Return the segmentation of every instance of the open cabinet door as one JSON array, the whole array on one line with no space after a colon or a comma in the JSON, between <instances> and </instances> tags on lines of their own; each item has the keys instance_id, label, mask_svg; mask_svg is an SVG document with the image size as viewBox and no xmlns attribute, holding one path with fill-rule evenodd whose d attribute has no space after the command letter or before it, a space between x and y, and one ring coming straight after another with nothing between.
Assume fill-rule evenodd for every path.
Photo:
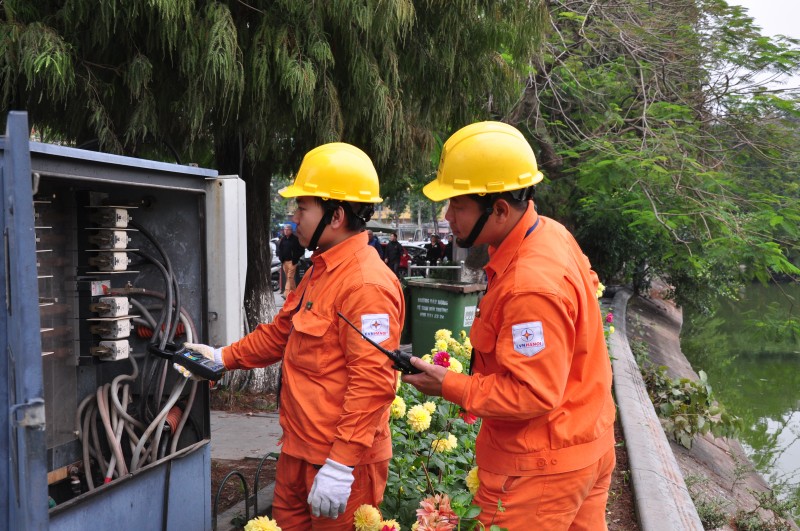
<instances>
[{"instance_id":1,"label":"open cabinet door","mask_svg":"<svg viewBox=\"0 0 800 531\"><path fill-rule=\"evenodd\" d=\"M45 424L41 354L40 317L38 305L38 288L32 181L27 114L23 112L11 112L8 117L6 133L0 140L0 189L3 210L1 224L3 240L0 262L4 280L0 286L0 300L4 306L0 326L0 458L0 528L12 530L44 530L48 528L47 473L45 459Z\"/></svg>"}]
</instances>

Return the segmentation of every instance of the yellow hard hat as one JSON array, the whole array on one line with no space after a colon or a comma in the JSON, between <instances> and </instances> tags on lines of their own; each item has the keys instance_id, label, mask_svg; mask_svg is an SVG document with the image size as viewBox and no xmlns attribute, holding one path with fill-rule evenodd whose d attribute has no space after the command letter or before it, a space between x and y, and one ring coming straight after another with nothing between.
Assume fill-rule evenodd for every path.
<instances>
[{"instance_id":1,"label":"yellow hard hat","mask_svg":"<svg viewBox=\"0 0 800 531\"><path fill-rule=\"evenodd\" d=\"M382 199L379 194L379 185L377 173L372 162L367 154L355 146L345 143L330 143L319 146L308 152L304 157L293 184L280 190L279 194L284 197L312 196L328 199L366 203L381 203Z\"/></svg>"},{"instance_id":2,"label":"yellow hard hat","mask_svg":"<svg viewBox=\"0 0 800 531\"><path fill-rule=\"evenodd\" d=\"M520 131L510 125L501 122L487 121L470 124L462 128L452 135L444 144L435 181L428 183L423 189L424 194L433 201L441 201L456 196L470 194L489 194L526 188L536 184L544 177L538 169L533 150Z\"/></svg>"}]
</instances>

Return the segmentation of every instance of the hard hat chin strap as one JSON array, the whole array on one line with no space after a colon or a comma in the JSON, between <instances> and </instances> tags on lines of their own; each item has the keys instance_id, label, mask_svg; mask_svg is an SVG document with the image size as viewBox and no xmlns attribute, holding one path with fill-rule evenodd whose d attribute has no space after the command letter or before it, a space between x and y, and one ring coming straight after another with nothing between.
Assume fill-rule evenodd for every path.
<instances>
[{"instance_id":1,"label":"hard hat chin strap","mask_svg":"<svg viewBox=\"0 0 800 531\"><path fill-rule=\"evenodd\" d=\"M318 224L307 247L308 250L313 252L317 248L319 239L321 236L326 226L330 224L335 210L338 205L332 205L328 202L324 202L323 207L324 210L323 215Z\"/></svg>"},{"instance_id":2,"label":"hard hat chin strap","mask_svg":"<svg viewBox=\"0 0 800 531\"><path fill-rule=\"evenodd\" d=\"M493 211L493 207L495 196L488 195L486 196L480 197L479 202L482 203L483 211L473 227L467 238L463 240L459 239L457 241L458 246L464 248L470 248L480 234Z\"/></svg>"},{"instance_id":3,"label":"hard hat chin strap","mask_svg":"<svg viewBox=\"0 0 800 531\"><path fill-rule=\"evenodd\" d=\"M361 204L357 211L354 211L353 206L350 202L334 200L323 200L322 205L324 212L307 247L308 250L313 251L317 248L319 239L324 231L325 227L331 223L333 215L337 208L341 206L345 212L345 216L349 214L358 218L366 224L370 219L374 212L374 205L370 203Z\"/></svg>"},{"instance_id":4,"label":"hard hat chin strap","mask_svg":"<svg viewBox=\"0 0 800 531\"><path fill-rule=\"evenodd\" d=\"M476 195L472 197L480 204L483 210L468 236L465 240L458 239L457 244L463 248L470 248L473 244L483 229L493 211L494 203L501 198L501 193L493 193L495 194ZM503 192L510 195L515 201L527 201L533 199L534 195L534 186L524 188L505 192Z\"/></svg>"}]
</instances>

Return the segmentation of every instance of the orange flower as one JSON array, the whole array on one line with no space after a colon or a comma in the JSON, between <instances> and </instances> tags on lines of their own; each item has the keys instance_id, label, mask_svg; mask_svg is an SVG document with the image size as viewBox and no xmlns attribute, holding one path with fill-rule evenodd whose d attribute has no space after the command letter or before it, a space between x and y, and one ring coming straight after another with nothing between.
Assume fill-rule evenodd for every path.
<instances>
[{"instance_id":1,"label":"orange flower","mask_svg":"<svg viewBox=\"0 0 800 531\"><path fill-rule=\"evenodd\" d=\"M451 531L455 529L458 523L458 517L452 510L449 497L445 494L436 494L435 496L424 499L420 503L420 508L416 511L418 524L417 531Z\"/></svg>"}]
</instances>

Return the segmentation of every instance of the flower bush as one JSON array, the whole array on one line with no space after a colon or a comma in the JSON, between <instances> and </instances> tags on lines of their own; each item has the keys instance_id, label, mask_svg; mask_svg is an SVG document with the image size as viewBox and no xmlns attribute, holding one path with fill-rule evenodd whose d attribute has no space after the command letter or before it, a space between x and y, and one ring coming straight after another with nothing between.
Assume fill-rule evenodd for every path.
<instances>
[{"instance_id":1,"label":"flower bush","mask_svg":"<svg viewBox=\"0 0 800 531\"><path fill-rule=\"evenodd\" d=\"M244 527L244 531L282 531L275 521L265 516L261 516L250 520Z\"/></svg>"},{"instance_id":2,"label":"flower bush","mask_svg":"<svg viewBox=\"0 0 800 531\"><path fill-rule=\"evenodd\" d=\"M474 465L475 440L481 422L477 417L440 397L427 397L408 384L400 384L391 411L393 454L381 512L392 517L404 529L423 531L479 528L480 524L474 520L480 510L470 503L477 488L477 469ZM436 332L434 339L434 348L422 358L426 362L445 367L449 370L460 373L468 370L472 346L466 333L462 330L455 338L451 331L443 329ZM366 528L358 531L372 531Z\"/></svg>"},{"instance_id":3,"label":"flower bush","mask_svg":"<svg viewBox=\"0 0 800 531\"><path fill-rule=\"evenodd\" d=\"M600 303L601 314L603 318L604 337L609 348L609 356L610 354L610 345L608 345L608 337L615 332L615 327L613 326L614 316L612 312L606 309L602 303ZM599 302L605 291L606 286L601 283L600 282L597 290L596 295Z\"/></svg>"}]
</instances>

